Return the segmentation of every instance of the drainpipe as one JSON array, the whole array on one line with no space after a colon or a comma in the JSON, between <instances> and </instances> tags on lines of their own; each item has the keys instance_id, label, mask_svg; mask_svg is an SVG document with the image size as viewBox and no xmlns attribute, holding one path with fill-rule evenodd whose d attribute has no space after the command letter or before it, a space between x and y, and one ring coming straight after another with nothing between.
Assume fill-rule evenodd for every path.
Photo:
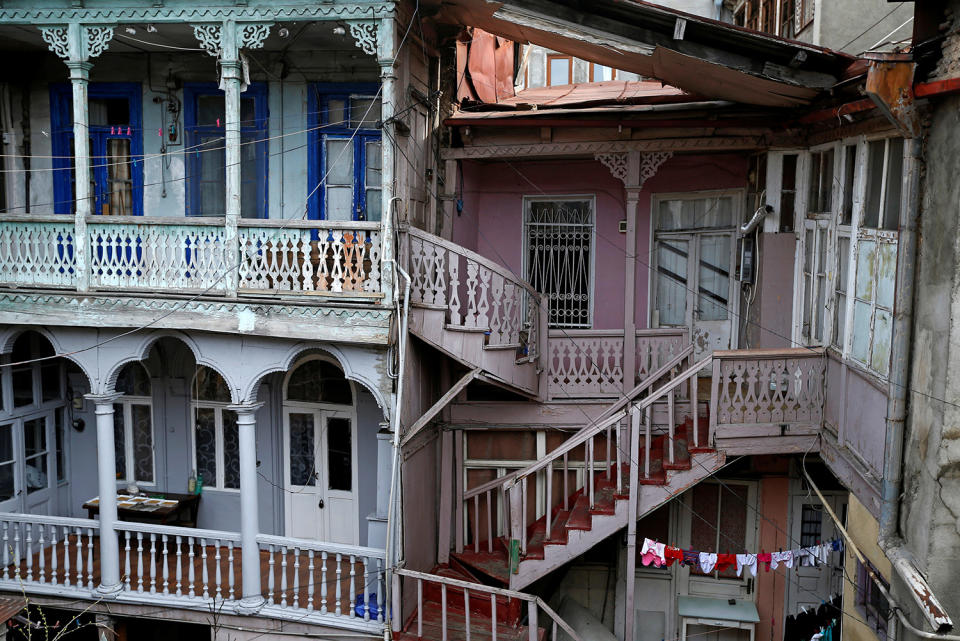
<instances>
[{"instance_id":1,"label":"drainpipe","mask_svg":"<svg viewBox=\"0 0 960 641\"><path fill-rule=\"evenodd\" d=\"M898 608L897 615L903 625L911 632L919 637L947 639L943 635L953 629L952 621L915 565L912 554L907 548L898 531L899 507L902 480L903 448L908 399L917 249L917 223L919 215L919 190L922 149L922 137L907 139L907 152L904 176L903 203L900 214L894 315L891 344L891 359L887 393L887 412L885 422L885 441L878 543L907 586L911 596L936 634L921 632L906 619L906 615Z\"/></svg>"},{"instance_id":2,"label":"drainpipe","mask_svg":"<svg viewBox=\"0 0 960 641\"><path fill-rule=\"evenodd\" d=\"M401 553L393 554L393 548L400 540L400 512L394 508L398 498L396 493L398 481L400 462L400 416L403 397L405 360L408 329L409 296L411 281L408 274L395 259L391 259L396 271L405 280L402 318L398 340L398 372L396 401L391 418L393 433L393 461L391 473L390 495L387 518L387 538L385 556L385 567L392 574L394 561L400 561ZM386 593L384 601L385 607L391 608L390 620L384 631L384 638L389 639L393 626L392 617L401 617L403 613L392 611L392 604L400 602L392 593L394 584L389 575L384 583ZM399 196L388 200L387 217L393 217L393 200L400 200ZM397 300L398 312L400 306Z\"/></svg>"}]
</instances>

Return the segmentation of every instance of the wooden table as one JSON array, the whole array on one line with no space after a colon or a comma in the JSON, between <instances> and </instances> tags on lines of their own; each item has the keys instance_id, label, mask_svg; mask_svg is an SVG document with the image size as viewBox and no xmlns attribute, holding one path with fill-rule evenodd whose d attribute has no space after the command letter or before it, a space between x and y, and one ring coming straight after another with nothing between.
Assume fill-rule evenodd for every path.
<instances>
[{"instance_id":1,"label":"wooden table","mask_svg":"<svg viewBox=\"0 0 960 641\"><path fill-rule=\"evenodd\" d=\"M129 507L117 505L118 517L122 521L149 523L187 527L196 527L200 496L193 494L187 494L152 492L146 492L138 496L178 501L175 506L158 506L154 509L149 510L138 507ZM94 503L92 499L83 504L82 508L87 510L90 520L99 514L99 502Z\"/></svg>"}]
</instances>

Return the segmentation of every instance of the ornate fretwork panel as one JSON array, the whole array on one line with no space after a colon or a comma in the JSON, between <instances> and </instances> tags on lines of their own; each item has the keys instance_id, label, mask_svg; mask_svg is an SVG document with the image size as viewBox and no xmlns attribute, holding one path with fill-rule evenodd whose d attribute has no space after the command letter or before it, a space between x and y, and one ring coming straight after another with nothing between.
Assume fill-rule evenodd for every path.
<instances>
[{"instance_id":1,"label":"ornate fretwork panel","mask_svg":"<svg viewBox=\"0 0 960 641\"><path fill-rule=\"evenodd\" d=\"M258 49L263 47L263 43L268 36L272 25L267 23L259 23L255 24L248 24L238 25L238 48Z\"/></svg>"},{"instance_id":2,"label":"ornate fretwork panel","mask_svg":"<svg viewBox=\"0 0 960 641\"><path fill-rule=\"evenodd\" d=\"M377 51L377 42L379 26L379 21L350 21L349 24L350 33L356 42L356 46L369 55L376 55Z\"/></svg>"},{"instance_id":3,"label":"ornate fretwork panel","mask_svg":"<svg viewBox=\"0 0 960 641\"><path fill-rule=\"evenodd\" d=\"M41 36L48 45L48 49L61 58L67 60L84 61L98 56L106 50L114 32L113 27L103 26L80 26L79 31L79 40L72 48L70 29L65 26L54 26L52 27L41 27Z\"/></svg>"},{"instance_id":4,"label":"ornate fretwork panel","mask_svg":"<svg viewBox=\"0 0 960 641\"><path fill-rule=\"evenodd\" d=\"M198 24L193 26L194 35L202 47L210 55L216 57L220 55L221 48L222 26L219 24Z\"/></svg>"},{"instance_id":5,"label":"ornate fretwork panel","mask_svg":"<svg viewBox=\"0 0 960 641\"><path fill-rule=\"evenodd\" d=\"M640 187L649 179L655 176L660 167L670 158L674 155L672 151L664 151L662 152L652 152L642 154L640 168L640 179L639 183Z\"/></svg>"},{"instance_id":6,"label":"ornate fretwork panel","mask_svg":"<svg viewBox=\"0 0 960 641\"><path fill-rule=\"evenodd\" d=\"M609 170L614 178L618 179L626 184L629 164L628 160L629 156L629 152L621 152L617 153L599 153L595 154L595 158Z\"/></svg>"}]
</instances>

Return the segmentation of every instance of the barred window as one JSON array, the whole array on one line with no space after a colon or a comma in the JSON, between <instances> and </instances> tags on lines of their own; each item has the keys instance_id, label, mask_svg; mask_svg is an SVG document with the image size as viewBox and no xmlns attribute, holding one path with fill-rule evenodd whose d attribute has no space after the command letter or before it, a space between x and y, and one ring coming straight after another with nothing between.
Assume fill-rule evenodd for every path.
<instances>
[{"instance_id":1,"label":"barred window","mask_svg":"<svg viewBox=\"0 0 960 641\"><path fill-rule=\"evenodd\" d=\"M525 278L544 298L549 307L549 327L586 328L592 327L592 268L594 232L594 202L592 197L561 199L525 198L524 230L525 240Z\"/></svg>"}]
</instances>

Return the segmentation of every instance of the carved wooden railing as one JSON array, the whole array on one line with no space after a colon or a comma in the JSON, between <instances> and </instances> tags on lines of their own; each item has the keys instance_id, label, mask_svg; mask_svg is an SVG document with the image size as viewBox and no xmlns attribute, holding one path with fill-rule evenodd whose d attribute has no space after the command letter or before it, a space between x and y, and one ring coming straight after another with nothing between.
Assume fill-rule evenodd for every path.
<instances>
[{"instance_id":1,"label":"carved wooden railing","mask_svg":"<svg viewBox=\"0 0 960 641\"><path fill-rule=\"evenodd\" d=\"M545 504L548 515L556 502L569 511L569 498L581 489L593 508L598 475L615 480L618 494L622 492L624 468L636 462L646 479L651 475L651 448L654 435L652 410L655 402L666 401L668 413L666 435L668 461L675 461L674 433L677 422L675 414L680 392L689 385L689 395L684 402L693 420L693 447L708 445L699 443L699 418L690 399L697 398L697 372L709 363L710 357L693 364L693 345L682 350L609 407L596 419L558 447L531 465L465 491L456 504L458 524L468 513L472 531L464 532L462 527L457 527L456 540L457 550L461 551L468 542L478 551L484 539L488 550L492 552L494 537L505 534L520 541L521 554L526 552L527 529L538 517L528 514L528 483L542 477L545 482ZM554 475L559 474L559 497L555 502ZM552 525L551 519L546 518L546 532L549 539ZM501 530L496 526L498 513L505 528ZM644 435L644 449L639 450L639 435ZM639 430L635 447L633 430Z\"/></svg>"},{"instance_id":2,"label":"carved wooden railing","mask_svg":"<svg viewBox=\"0 0 960 641\"><path fill-rule=\"evenodd\" d=\"M66 216L5 215L0 221L0 286L154 292L201 292L208 295L253 294L286 295L319 295L355 298L377 298L381 296L382 246L380 223L373 222L240 220L236 236L230 236L223 218L193 218L110 216L89 216L83 233L77 236L74 219Z\"/></svg>"},{"instance_id":3,"label":"carved wooden railing","mask_svg":"<svg viewBox=\"0 0 960 641\"><path fill-rule=\"evenodd\" d=\"M624 376L624 330L574 330L556 329L549 332L548 368L549 374L549 395L551 399L605 398L616 397L634 385L636 379L642 380L685 348L687 344L687 329L664 328L636 330L636 353L637 377Z\"/></svg>"},{"instance_id":4,"label":"carved wooden railing","mask_svg":"<svg viewBox=\"0 0 960 641\"><path fill-rule=\"evenodd\" d=\"M468 640L472 629L487 638L479 626L471 624L471 615L477 616L475 612L490 612L490 639L496 641L498 622L497 607L498 599L523 603L527 604L528 641L537 641L541 638L539 628L541 612L545 614L551 626L549 639L555 641L559 639L558 633L561 628L572 641L581 641L581 636L539 597L526 593L459 580L447 577L398 568L393 571L393 612L398 613L402 612L402 580L414 581L417 602L416 617L416 637L423 639L424 617L424 583L438 585L441 593L441 640L445 641L465 629ZM464 620L462 627L459 623L454 627L449 621L450 602L456 600L458 613L462 609ZM398 615L393 618L393 632L401 632L402 618Z\"/></svg>"},{"instance_id":5,"label":"carved wooden railing","mask_svg":"<svg viewBox=\"0 0 960 641\"><path fill-rule=\"evenodd\" d=\"M411 277L411 303L445 310L447 326L460 329L482 331L488 335L487 345L493 347L516 348L521 356L534 360L541 352L542 319L545 315L539 294L527 283L515 276L509 269L460 246L415 228L408 228L403 246L404 259Z\"/></svg>"},{"instance_id":6,"label":"carved wooden railing","mask_svg":"<svg viewBox=\"0 0 960 641\"><path fill-rule=\"evenodd\" d=\"M818 428L822 425L825 391L825 357L823 348L789 348L783 349L714 352L710 414L711 428L748 425L773 427L788 426L806 426Z\"/></svg>"}]
</instances>

